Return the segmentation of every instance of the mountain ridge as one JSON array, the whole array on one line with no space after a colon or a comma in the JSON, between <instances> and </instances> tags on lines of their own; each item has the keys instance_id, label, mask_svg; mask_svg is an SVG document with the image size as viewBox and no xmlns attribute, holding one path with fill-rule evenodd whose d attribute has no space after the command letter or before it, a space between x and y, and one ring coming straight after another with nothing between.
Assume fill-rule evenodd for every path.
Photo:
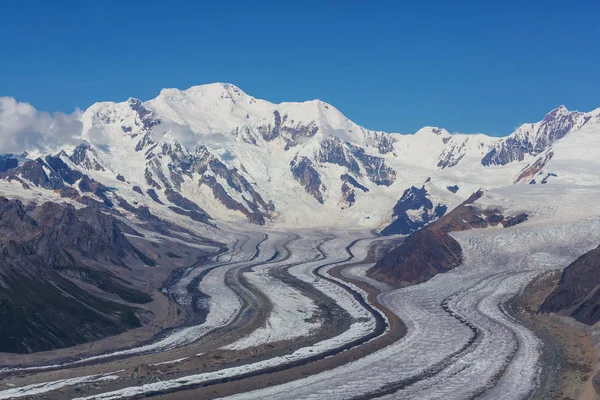
<instances>
[{"instance_id":1,"label":"mountain ridge","mask_svg":"<svg viewBox=\"0 0 600 400\"><path fill-rule=\"evenodd\" d=\"M81 145L66 147L57 155L68 167L111 189L107 195L118 208L122 202L113 200L116 195L130 203L153 207L162 205L177 215L190 217L192 210L184 210L172 202L173 192L197 206L217 221L238 222L244 219L256 224L323 226L330 224L382 228L396 219L393 209L406 190L423 186L423 205L410 203L406 226L423 226L442 215L437 212L432 220L422 207L449 210L461 203L474 191L523 183L561 182L564 176L584 181L580 172L565 166L564 154L574 155L562 141L576 133L585 132L587 140L595 143L600 120L600 108L588 113L567 110L563 105L552 110L539 122L522 125L505 138L447 132L444 128L425 127L413 134L400 134L369 130L351 121L333 106L319 100L273 103L250 96L233 84L214 83L185 89L163 89L156 98L146 101L131 98L122 103L106 102L95 103L82 113ZM39 167L43 174L52 175L52 168L43 161ZM421 223L422 215L427 215L428 221Z\"/></svg>"}]
</instances>

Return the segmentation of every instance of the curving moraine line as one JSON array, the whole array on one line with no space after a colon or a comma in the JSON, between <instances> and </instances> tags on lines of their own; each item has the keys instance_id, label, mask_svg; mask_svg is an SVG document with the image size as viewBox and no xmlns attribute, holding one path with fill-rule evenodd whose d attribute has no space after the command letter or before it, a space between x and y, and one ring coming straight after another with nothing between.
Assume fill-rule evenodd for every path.
<instances>
[{"instance_id":1,"label":"curving moraine line","mask_svg":"<svg viewBox=\"0 0 600 400\"><path fill-rule=\"evenodd\" d=\"M373 316L376 322L374 330L369 334L342 345L299 360L280 364L228 377L211 379L200 383L191 383L168 389L150 390L145 392L124 397L131 399L138 399L148 397L161 396L190 391L202 388L208 388L212 386L237 382L250 378L261 377L276 373L290 370L294 368L300 367L335 356L347 351L358 347L384 334L387 330L389 326L387 321L380 311L371 306L368 301L364 299L360 292L348 285L326 275L323 270L328 267L349 262L354 258L351 248L358 242L365 239L358 239L351 242L345 249L348 257L342 260L337 261L320 265L313 269L313 274L334 284L342 288L351 294L353 298ZM325 259L326 255L319 245L317 248Z\"/></svg>"},{"instance_id":2,"label":"curving moraine line","mask_svg":"<svg viewBox=\"0 0 600 400\"><path fill-rule=\"evenodd\" d=\"M351 349L354 349L386 333L389 326L388 322L382 313L370 305L363 295L349 285L327 275L326 268L335 265L347 263L353 259L352 247L362 239L358 239L345 246L345 252L349 255L344 259L319 265L312 270L312 274L333 284L345 290L365 309L372 315L375 321L375 328L368 334L332 349L327 350L300 360L280 364L226 378L213 379L200 383L196 383L165 390L158 390L124 397L133 398L139 398L177 393L186 393L192 390L227 383L240 381L249 378L260 377L308 365L319 361L323 361ZM226 325L217 328L209 334L218 335L228 331L234 331L241 327L248 327L260 320L256 314L261 311L261 305L266 305L269 300L258 289L253 287L243 278L243 273L255 266L273 263L282 263L290 257L289 243L298 238L296 235L290 235L287 240L275 242L275 248L271 257L266 261L248 264L257 258L261 251L260 246L267 238L256 244L250 261L232 263L242 265L228 269L226 283L244 303L232 321ZM330 299L327 295L314 287L308 288L309 284L291 275L288 270L293 266L328 258L322 248L325 240L316 246L319 256L312 260L306 260L272 269L275 275L281 277L292 285L311 293L311 297L320 296ZM209 272L202 271L187 287L196 287ZM217 259L216 265L209 266L211 270L227 264L220 264ZM341 363L350 362L347 352ZM377 350L376 346L368 346L370 352ZM301 372L296 378L303 377L305 373ZM186 379L184 375L175 379ZM141 354L128 355L134 357ZM107 362L107 358L100 361Z\"/></svg>"},{"instance_id":3,"label":"curving moraine line","mask_svg":"<svg viewBox=\"0 0 600 400\"><path fill-rule=\"evenodd\" d=\"M441 309L471 331L471 335L466 343L458 350L450 354L440 361L418 374L389 384L384 387L369 393L365 393L351 398L354 400L364 400L378 398L393 394L421 382L433 379L456 364L469 353L476 351L481 344L486 329L482 329L470 321L468 316L462 315L451 306L453 300L465 295L471 290L487 282L503 277L515 276L522 273L504 273L486 277L460 292L454 294L445 298L440 305ZM495 387L498 382L510 365L519 349L519 342L515 331L493 317L479 311L479 305L487 298L484 297L478 300L474 309L481 317L498 324L508 330L513 339L514 347L508 354L504 355L504 361L492 380L480 384L481 389L476 389L467 399L474 399L479 398ZM515 300L516 296L498 304L498 308L502 315L515 323L520 323L508 312L507 305ZM463 371L466 365L441 379L446 380ZM432 382L431 387L437 383Z\"/></svg>"},{"instance_id":4,"label":"curving moraine line","mask_svg":"<svg viewBox=\"0 0 600 400\"><path fill-rule=\"evenodd\" d=\"M4 378L13 375L25 373L32 374L38 372L46 372L63 369L67 367L81 367L99 364L150 354L162 352L166 350L161 348L151 350L132 353L110 355L114 353L133 350L137 348L155 343L163 339L173 332L182 328L202 324L191 315L186 322L182 325L165 329L155 335L151 338L131 346L100 353L96 355L73 358L64 358L54 363L54 365L41 365L33 366L17 365L2 369L0 376ZM230 264L234 255L242 252L244 244L248 242L249 238L247 235L246 240L241 243L239 239L236 240L231 250L217 254L214 262L206 264L202 264L203 260L199 260L190 266L174 272L170 278L162 286L161 291L173 301L187 309L170 290L179 282L200 267L207 268L200 273L203 277L211 271L217 268L225 266ZM244 263L254 261L260 254L260 245L268 239L268 235L265 235L254 247L254 251L248 261L244 261ZM231 256L228 261L221 261L221 258L227 255ZM177 347L181 347L191 344L189 343L183 343ZM232 264L240 263L238 260ZM196 293L192 291L192 296Z\"/></svg>"}]
</instances>

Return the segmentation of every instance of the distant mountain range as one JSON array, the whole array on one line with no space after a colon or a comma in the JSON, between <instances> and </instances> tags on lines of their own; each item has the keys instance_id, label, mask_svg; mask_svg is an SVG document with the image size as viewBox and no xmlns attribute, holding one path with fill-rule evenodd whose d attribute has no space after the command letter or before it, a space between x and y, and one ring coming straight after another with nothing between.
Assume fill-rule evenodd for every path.
<instances>
[{"instance_id":1,"label":"distant mountain range","mask_svg":"<svg viewBox=\"0 0 600 400\"><path fill-rule=\"evenodd\" d=\"M477 190L524 183L541 184L556 182L598 183L598 161L591 150L600 143L600 108L588 113L567 110L562 106L551 111L540 122L522 125L510 135L500 138L483 135L452 134L441 128L427 127L408 135L373 131L355 124L333 106L318 100L275 104L252 97L232 84L215 83L183 90L165 89L154 99L144 102L133 98L121 103L104 102L94 104L82 114L82 143L75 147L71 145L54 155L3 156L0 161L0 174L6 182L0 189L27 198L27 191L43 191L46 197L86 203L97 201L133 216L143 207L163 216L186 217L209 224L244 221L254 224L298 227L333 226L387 228L383 233L409 233L436 219L465 200Z\"/></svg>"}]
</instances>

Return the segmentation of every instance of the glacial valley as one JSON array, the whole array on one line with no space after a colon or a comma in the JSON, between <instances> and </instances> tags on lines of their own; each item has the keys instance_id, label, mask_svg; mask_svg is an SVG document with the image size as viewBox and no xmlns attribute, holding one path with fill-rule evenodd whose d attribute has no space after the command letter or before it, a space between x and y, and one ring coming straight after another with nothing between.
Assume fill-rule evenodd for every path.
<instances>
[{"instance_id":1,"label":"glacial valley","mask_svg":"<svg viewBox=\"0 0 600 400\"><path fill-rule=\"evenodd\" d=\"M22 154L0 155L0 399L22 398L107 400L124 398L213 399L464 399L595 398L600 392L600 333L598 329L600 296L600 160L592 149L600 147L600 109L584 113L557 107L538 122L524 124L504 137L451 133L441 128L426 127L413 134L377 132L355 124L333 106L318 100L277 104L252 97L232 84L215 83L182 90L165 89L153 100L96 103L80 114L80 138L45 152L24 148Z\"/></svg>"}]
</instances>

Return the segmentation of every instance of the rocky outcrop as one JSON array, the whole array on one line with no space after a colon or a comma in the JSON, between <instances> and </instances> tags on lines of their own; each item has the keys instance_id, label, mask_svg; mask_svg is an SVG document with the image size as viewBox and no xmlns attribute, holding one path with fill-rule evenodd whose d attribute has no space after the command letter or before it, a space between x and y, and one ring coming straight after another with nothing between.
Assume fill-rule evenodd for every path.
<instances>
[{"instance_id":1,"label":"rocky outcrop","mask_svg":"<svg viewBox=\"0 0 600 400\"><path fill-rule=\"evenodd\" d=\"M354 178L351 175L347 174L342 174L340 177L341 181L349 185L366 193L370 191L368 188L362 185Z\"/></svg>"},{"instance_id":2,"label":"rocky outcrop","mask_svg":"<svg viewBox=\"0 0 600 400\"><path fill-rule=\"evenodd\" d=\"M369 189L362 185L354 178L348 174L342 174L340 178L342 182L341 190L342 194L342 201L348 206L346 207L350 207L355 204L356 198L356 193L355 188L364 192L369 192Z\"/></svg>"},{"instance_id":3,"label":"rocky outcrop","mask_svg":"<svg viewBox=\"0 0 600 400\"><path fill-rule=\"evenodd\" d=\"M85 193L93 194L103 202L107 207L112 207L112 203L107 194L110 190L104 185L92 179L78 170L72 168L65 160L69 161L67 155L62 152L55 156L48 156L34 160L29 160L3 174L0 172L0 178L19 181L28 189L31 185L50 190L59 191L62 197L70 198L84 203Z\"/></svg>"},{"instance_id":4,"label":"rocky outcrop","mask_svg":"<svg viewBox=\"0 0 600 400\"><path fill-rule=\"evenodd\" d=\"M182 212L176 211L178 214L190 216L193 219L200 222L207 223L211 219L209 215L201 208L197 204L186 198L177 192L171 189L167 189L165 192L167 199L178 207L169 207L173 210L176 209L181 210L181 209L189 211L187 212Z\"/></svg>"},{"instance_id":5,"label":"rocky outcrop","mask_svg":"<svg viewBox=\"0 0 600 400\"><path fill-rule=\"evenodd\" d=\"M62 188L60 192L61 197L69 198L74 200L79 198L80 197L80 193L75 189L69 186Z\"/></svg>"},{"instance_id":6,"label":"rocky outcrop","mask_svg":"<svg viewBox=\"0 0 600 400\"><path fill-rule=\"evenodd\" d=\"M94 148L90 144L84 143L76 147L73 152L69 159L76 165L78 165L85 169L99 171L105 171L105 168L100 161L100 157Z\"/></svg>"},{"instance_id":7,"label":"rocky outcrop","mask_svg":"<svg viewBox=\"0 0 600 400\"><path fill-rule=\"evenodd\" d=\"M226 208L241 212L250 222L262 225L270 218L275 208L273 203L265 201L261 195L256 189L237 168L231 168L214 155L205 147L200 147L194 155L193 161L189 167L189 170L201 176L198 182L200 186L206 185L211 189L215 198L223 204ZM242 198L243 202L238 201L232 196L233 192L237 192L238 196ZM232 194L218 181L226 182L229 190L233 191Z\"/></svg>"},{"instance_id":8,"label":"rocky outcrop","mask_svg":"<svg viewBox=\"0 0 600 400\"><path fill-rule=\"evenodd\" d=\"M158 204L163 205L165 204L160 200L160 199L158 195L154 189L149 189L148 188L147 193L152 200Z\"/></svg>"},{"instance_id":9,"label":"rocky outcrop","mask_svg":"<svg viewBox=\"0 0 600 400\"><path fill-rule=\"evenodd\" d=\"M134 121L136 128L137 133L130 133L134 137L143 133L148 133L155 126L160 124L162 120L155 118L152 112L146 108L140 100L131 98L127 101L127 103L130 109L135 112L137 117ZM133 132L132 126L122 126L123 132L128 133Z\"/></svg>"},{"instance_id":10,"label":"rocky outcrop","mask_svg":"<svg viewBox=\"0 0 600 400\"><path fill-rule=\"evenodd\" d=\"M376 146L380 154L385 154L390 153L394 151L394 145L395 141L392 135L384 132L376 132L378 133L373 133L373 137L376 142Z\"/></svg>"},{"instance_id":11,"label":"rocky outcrop","mask_svg":"<svg viewBox=\"0 0 600 400\"><path fill-rule=\"evenodd\" d=\"M353 155L362 165L369 180L379 186L389 186L396 180L396 174L395 170L385 164L385 160L383 158L366 154L365 148L349 145Z\"/></svg>"},{"instance_id":12,"label":"rocky outcrop","mask_svg":"<svg viewBox=\"0 0 600 400\"><path fill-rule=\"evenodd\" d=\"M484 194L479 190L468 199L450 212L431 224L411 234L398 246L378 261L366 274L371 277L399 287L407 286L424 282L436 275L453 269L462 263L462 251L458 242L451 236L450 232L467 230L475 228L483 228L500 224L506 227L515 225L527 219L527 214L520 214L508 218L503 216L499 209L490 208L483 210L472 204Z\"/></svg>"},{"instance_id":13,"label":"rocky outcrop","mask_svg":"<svg viewBox=\"0 0 600 400\"><path fill-rule=\"evenodd\" d=\"M60 156L62 155L67 156L62 153L56 156L46 156L45 159L46 164L55 172L67 183L71 185L75 184L79 180L85 175L79 171L75 170L71 168L62 160Z\"/></svg>"},{"instance_id":14,"label":"rocky outcrop","mask_svg":"<svg viewBox=\"0 0 600 400\"><path fill-rule=\"evenodd\" d=\"M294 120L286 114L282 116L279 110L275 110L273 113L273 123L269 123L265 125L258 126L257 129L265 141L271 141L279 137L280 137L286 142L285 151L297 145L304 138L309 138L314 136L318 131L318 127L314 121L306 123Z\"/></svg>"},{"instance_id":15,"label":"rocky outcrop","mask_svg":"<svg viewBox=\"0 0 600 400\"><path fill-rule=\"evenodd\" d=\"M469 138L466 138L461 142L452 141L443 151L440 155L438 160L437 167L441 169L453 167L459 164L459 163L464 157L467 150L467 146L469 142Z\"/></svg>"},{"instance_id":16,"label":"rocky outcrop","mask_svg":"<svg viewBox=\"0 0 600 400\"><path fill-rule=\"evenodd\" d=\"M21 181L24 180L36 186L51 190L61 190L65 185L63 179L59 174L46 163L42 158L37 158L39 159L27 161L17 167L10 170L1 176L5 179Z\"/></svg>"},{"instance_id":17,"label":"rocky outcrop","mask_svg":"<svg viewBox=\"0 0 600 400\"><path fill-rule=\"evenodd\" d=\"M533 178L539 174L541 174L543 169L546 165L552 158L554 154L551 150L544 155L540 157L531 165L527 165L516 179L514 183L519 183L526 182L531 183Z\"/></svg>"},{"instance_id":18,"label":"rocky outcrop","mask_svg":"<svg viewBox=\"0 0 600 400\"><path fill-rule=\"evenodd\" d=\"M260 211L253 203L246 201L245 205L230 196L222 185L218 182L214 176L206 175L200 179L199 184L200 186L205 185L211 189L214 197L218 200L227 208L236 211L238 211L245 215L250 222L259 225L265 225L265 214Z\"/></svg>"},{"instance_id":19,"label":"rocky outcrop","mask_svg":"<svg viewBox=\"0 0 600 400\"><path fill-rule=\"evenodd\" d=\"M394 181L396 177L396 173L391 167L387 166L384 159L380 157L367 154L364 148L347 143L336 137L329 137L321 143L321 147L316 155L316 161L323 163L329 163L338 165L347 168L348 172L356 176L362 176L364 171L370 181L377 185L390 186Z\"/></svg>"},{"instance_id":20,"label":"rocky outcrop","mask_svg":"<svg viewBox=\"0 0 600 400\"><path fill-rule=\"evenodd\" d=\"M413 186L405 190L403 194L394 207L392 217L395 220L381 231L381 235L401 234L406 235L421 228L444 215L448 207L441 204L434 206L430 199L425 186L418 188Z\"/></svg>"},{"instance_id":21,"label":"rocky outcrop","mask_svg":"<svg viewBox=\"0 0 600 400\"><path fill-rule=\"evenodd\" d=\"M436 275L447 271L459 265L462 261L462 251L458 242L443 230L437 229L424 229L406 238L401 245L385 256L372 268L368 272L369 277L400 287L407 286L424 282Z\"/></svg>"},{"instance_id":22,"label":"rocky outcrop","mask_svg":"<svg viewBox=\"0 0 600 400\"><path fill-rule=\"evenodd\" d=\"M329 163L345 167L351 173L357 176L361 176L360 166L355 158L350 153L342 140L336 137L330 137L321 142L319 151L316 156L316 161L323 163Z\"/></svg>"},{"instance_id":23,"label":"rocky outcrop","mask_svg":"<svg viewBox=\"0 0 600 400\"><path fill-rule=\"evenodd\" d=\"M295 157L290 163L290 169L295 180L299 182L304 187L305 191L314 197L319 203L324 204L324 195L326 188L321 179L320 175L314 166L311 160L306 157Z\"/></svg>"},{"instance_id":24,"label":"rocky outcrop","mask_svg":"<svg viewBox=\"0 0 600 400\"><path fill-rule=\"evenodd\" d=\"M555 289L545 300L540 307L540 312L553 312L568 315L585 324L592 325L600 320L600 246L583 255L563 270L561 277Z\"/></svg>"},{"instance_id":25,"label":"rocky outcrop","mask_svg":"<svg viewBox=\"0 0 600 400\"><path fill-rule=\"evenodd\" d=\"M343 182L341 188L342 196L342 200L347 206L348 207L352 207L354 204L356 200L356 195L355 191L347 182Z\"/></svg>"}]
</instances>

